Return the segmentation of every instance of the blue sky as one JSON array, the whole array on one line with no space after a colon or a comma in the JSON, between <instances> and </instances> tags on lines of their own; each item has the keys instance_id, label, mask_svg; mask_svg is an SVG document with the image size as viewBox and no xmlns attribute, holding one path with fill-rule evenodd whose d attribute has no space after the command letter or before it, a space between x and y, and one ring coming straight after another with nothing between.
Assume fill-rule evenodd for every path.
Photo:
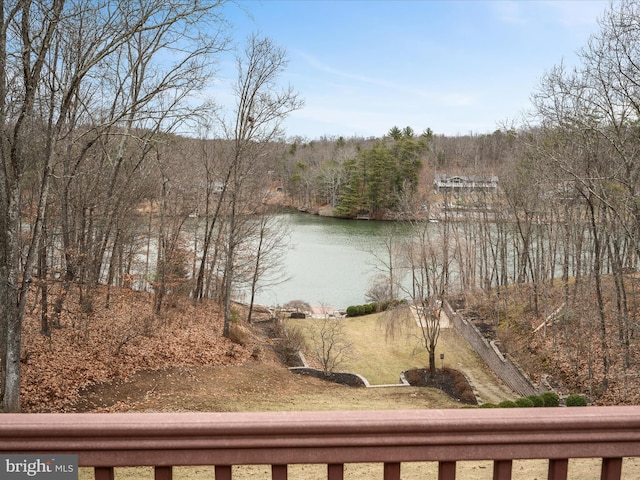
<instances>
[{"instance_id":1,"label":"blue sky","mask_svg":"<svg viewBox=\"0 0 640 480\"><path fill-rule=\"evenodd\" d=\"M304 108L290 115L284 124L288 137L297 136L313 139L323 136L344 136L381 137L393 126L411 126L418 134L428 127L438 134L452 135L491 132L508 122L517 121L530 105L529 99L544 72L563 61L569 64L576 63L576 53L599 28L597 21L608 7L608 1L587 0L544 1L540 0L511 1L361 0L281 0L241 1L238 7L229 7L226 15L233 25L232 36L239 42L254 31L266 36L287 50L290 65L281 80L293 86L305 101Z\"/></svg>"}]
</instances>

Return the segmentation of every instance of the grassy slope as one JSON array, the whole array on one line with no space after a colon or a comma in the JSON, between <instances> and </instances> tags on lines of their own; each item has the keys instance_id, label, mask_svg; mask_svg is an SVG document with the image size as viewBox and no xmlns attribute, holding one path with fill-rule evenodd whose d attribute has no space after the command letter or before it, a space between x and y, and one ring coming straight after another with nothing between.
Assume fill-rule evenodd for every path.
<instances>
[{"instance_id":1,"label":"grassy slope","mask_svg":"<svg viewBox=\"0 0 640 480\"><path fill-rule=\"evenodd\" d=\"M352 354L337 370L357 373L365 377L373 385L398 383L401 372L414 367L426 367L428 360L426 350L420 346L419 328L406 309L399 312L385 313L341 320L345 341L353 344ZM444 365L464 372L473 382L485 402L498 402L505 399L513 398L513 394L496 379L473 350L465 339L453 329L442 329L436 352L437 368L441 367L440 353L444 353ZM288 319L286 325L299 327L309 339L318 331L322 321L317 319ZM307 355L312 356L308 348Z\"/></svg>"}]
</instances>

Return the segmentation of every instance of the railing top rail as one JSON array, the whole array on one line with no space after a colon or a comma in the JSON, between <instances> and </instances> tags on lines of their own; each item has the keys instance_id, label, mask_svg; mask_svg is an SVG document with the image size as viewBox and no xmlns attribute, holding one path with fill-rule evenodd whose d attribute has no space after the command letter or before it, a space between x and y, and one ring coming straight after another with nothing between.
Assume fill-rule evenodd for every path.
<instances>
[{"instance_id":1,"label":"railing top rail","mask_svg":"<svg viewBox=\"0 0 640 480\"><path fill-rule=\"evenodd\" d=\"M65 414L0 414L0 453L33 452L78 453L81 465L173 465L265 463L270 464L355 462L378 461L449 461L483 459L611 457L640 456L640 407L582 407L578 408L555 408L302 412L181 413Z\"/></svg>"}]
</instances>

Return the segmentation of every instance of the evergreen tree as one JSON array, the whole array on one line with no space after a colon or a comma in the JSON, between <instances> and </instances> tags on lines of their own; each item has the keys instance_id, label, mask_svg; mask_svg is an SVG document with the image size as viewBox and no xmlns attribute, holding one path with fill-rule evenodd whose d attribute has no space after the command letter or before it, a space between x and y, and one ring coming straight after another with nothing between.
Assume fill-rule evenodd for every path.
<instances>
[{"instance_id":1,"label":"evergreen tree","mask_svg":"<svg viewBox=\"0 0 640 480\"><path fill-rule=\"evenodd\" d=\"M336 216L354 217L365 210L370 216L378 218L397 207L399 198L406 194L415 192L418 182L418 175L422 166L421 155L429 148L425 138L416 138L412 129L407 126L403 131L395 127L390 130L387 139L376 141L370 149L360 151L356 157L344 163L344 181L338 189L339 193L334 212Z\"/></svg>"},{"instance_id":2,"label":"evergreen tree","mask_svg":"<svg viewBox=\"0 0 640 480\"><path fill-rule=\"evenodd\" d=\"M388 179L392 176L393 166L393 162L390 154L383 142L377 142L373 148L360 156L362 161L367 163L365 189L363 193L366 207L370 215L377 216L380 214L382 209L389 206L389 194L390 192Z\"/></svg>"},{"instance_id":3,"label":"evergreen tree","mask_svg":"<svg viewBox=\"0 0 640 480\"><path fill-rule=\"evenodd\" d=\"M345 181L343 186L340 190L338 202L334 211L334 215L341 217L355 217L360 209L361 203L361 194L362 178L361 171L359 167L358 157L344 162L345 177Z\"/></svg>"}]
</instances>

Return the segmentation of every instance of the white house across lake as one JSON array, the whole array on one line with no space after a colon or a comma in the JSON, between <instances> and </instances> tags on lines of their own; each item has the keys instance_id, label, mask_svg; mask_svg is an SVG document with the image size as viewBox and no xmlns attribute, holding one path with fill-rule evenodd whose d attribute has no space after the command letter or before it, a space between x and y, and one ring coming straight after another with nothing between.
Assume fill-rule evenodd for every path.
<instances>
[{"instance_id":1,"label":"white house across lake","mask_svg":"<svg viewBox=\"0 0 640 480\"><path fill-rule=\"evenodd\" d=\"M469 176L442 174L436 174L434 180L434 188L437 193L450 193L459 194L484 193L493 194L497 192L498 186L498 176Z\"/></svg>"}]
</instances>

